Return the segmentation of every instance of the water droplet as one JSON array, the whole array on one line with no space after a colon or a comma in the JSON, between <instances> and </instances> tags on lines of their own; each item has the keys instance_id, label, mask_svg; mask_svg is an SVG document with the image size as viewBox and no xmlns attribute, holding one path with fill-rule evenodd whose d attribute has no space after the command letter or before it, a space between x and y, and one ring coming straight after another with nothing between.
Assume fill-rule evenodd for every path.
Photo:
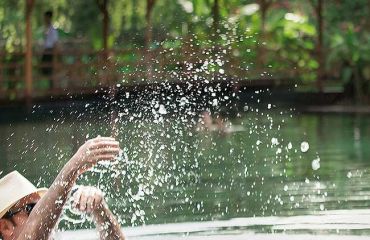
<instances>
[{"instance_id":1,"label":"water droplet","mask_svg":"<svg viewBox=\"0 0 370 240\"><path fill-rule=\"evenodd\" d=\"M320 167L320 158L316 158L318 159L314 159L311 164L313 170L315 170L315 171L319 169Z\"/></svg>"},{"instance_id":2,"label":"water droplet","mask_svg":"<svg viewBox=\"0 0 370 240\"><path fill-rule=\"evenodd\" d=\"M305 141L301 143L301 151L303 152L307 152L309 150L309 146L308 142Z\"/></svg>"},{"instance_id":3,"label":"water droplet","mask_svg":"<svg viewBox=\"0 0 370 240\"><path fill-rule=\"evenodd\" d=\"M272 145L279 145L279 142L277 138L272 138L271 141Z\"/></svg>"},{"instance_id":4,"label":"water droplet","mask_svg":"<svg viewBox=\"0 0 370 240\"><path fill-rule=\"evenodd\" d=\"M289 142L287 147L289 150L292 149L292 144L293 143Z\"/></svg>"},{"instance_id":5,"label":"water droplet","mask_svg":"<svg viewBox=\"0 0 370 240\"><path fill-rule=\"evenodd\" d=\"M212 104L212 106L218 106L218 100L217 99L213 99Z\"/></svg>"},{"instance_id":6,"label":"water droplet","mask_svg":"<svg viewBox=\"0 0 370 240\"><path fill-rule=\"evenodd\" d=\"M320 209L321 211L325 210L325 208L324 204L320 204Z\"/></svg>"},{"instance_id":7,"label":"water droplet","mask_svg":"<svg viewBox=\"0 0 370 240\"><path fill-rule=\"evenodd\" d=\"M166 114L167 114L166 107L165 109L164 105L160 105L159 108L158 113L163 115Z\"/></svg>"}]
</instances>

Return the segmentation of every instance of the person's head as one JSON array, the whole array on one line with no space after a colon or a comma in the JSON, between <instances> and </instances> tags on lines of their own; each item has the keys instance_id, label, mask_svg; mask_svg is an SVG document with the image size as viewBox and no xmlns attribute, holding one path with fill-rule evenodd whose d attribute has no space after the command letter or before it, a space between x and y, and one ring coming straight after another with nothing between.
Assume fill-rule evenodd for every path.
<instances>
[{"instance_id":1,"label":"person's head","mask_svg":"<svg viewBox=\"0 0 370 240\"><path fill-rule=\"evenodd\" d=\"M49 10L45 12L44 15L44 21L46 25L50 25L52 20L53 14L54 13L50 10Z\"/></svg>"},{"instance_id":2,"label":"person's head","mask_svg":"<svg viewBox=\"0 0 370 240\"><path fill-rule=\"evenodd\" d=\"M36 204L41 198L46 191L46 189L38 189L24 177L16 171L10 173L1 179L0 180L0 239L7 240L11 240L16 238L22 229L23 225L26 221L33 208Z\"/></svg>"},{"instance_id":3,"label":"person's head","mask_svg":"<svg viewBox=\"0 0 370 240\"><path fill-rule=\"evenodd\" d=\"M207 127L212 125L212 117L210 112L206 110L202 112L201 117L202 122L206 127L207 125Z\"/></svg>"}]
</instances>

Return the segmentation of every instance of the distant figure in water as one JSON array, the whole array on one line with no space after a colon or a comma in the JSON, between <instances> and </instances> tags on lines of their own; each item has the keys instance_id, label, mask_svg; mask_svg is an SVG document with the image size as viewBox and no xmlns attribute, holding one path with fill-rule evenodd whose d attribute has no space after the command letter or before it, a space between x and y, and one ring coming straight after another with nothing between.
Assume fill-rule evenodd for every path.
<instances>
[{"instance_id":1,"label":"distant figure in water","mask_svg":"<svg viewBox=\"0 0 370 240\"><path fill-rule=\"evenodd\" d=\"M197 130L200 131L216 131L222 133L220 134L225 134L226 126L226 122L218 113L214 119L208 110L202 112L197 126Z\"/></svg>"},{"instance_id":2,"label":"distant figure in water","mask_svg":"<svg viewBox=\"0 0 370 240\"><path fill-rule=\"evenodd\" d=\"M78 150L62 169L52 184L49 189L44 188L38 189L29 181L16 171L11 172L0 180L0 239L5 240L43 240L50 239L50 236L61 214L64 205L78 176L85 172L99 162L105 160L114 161L120 150L119 144L114 138L106 137L97 137L86 142ZM118 222L115 217L109 209L104 199L103 194L98 188L85 186L80 188L73 194L73 206L83 212L91 214L99 231L100 239L108 240L121 240L125 239Z\"/></svg>"},{"instance_id":3,"label":"distant figure in water","mask_svg":"<svg viewBox=\"0 0 370 240\"><path fill-rule=\"evenodd\" d=\"M196 130L199 131L219 132L222 136L223 135L229 134L235 132L244 131L244 127L239 125L232 125L230 121L229 121L220 114L221 113L215 114L215 117L212 117L210 111L206 110L201 113L197 126Z\"/></svg>"}]
</instances>

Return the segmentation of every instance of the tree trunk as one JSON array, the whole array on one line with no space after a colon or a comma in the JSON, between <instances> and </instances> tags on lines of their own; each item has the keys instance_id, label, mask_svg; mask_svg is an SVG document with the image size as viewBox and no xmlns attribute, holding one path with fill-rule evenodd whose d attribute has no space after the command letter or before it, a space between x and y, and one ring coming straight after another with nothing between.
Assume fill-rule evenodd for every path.
<instances>
[{"instance_id":1,"label":"tree trunk","mask_svg":"<svg viewBox=\"0 0 370 240\"><path fill-rule=\"evenodd\" d=\"M25 62L25 72L26 90L25 94L27 107L30 107L32 103L31 104L32 98L32 84L33 86L32 79L32 31L31 18L34 5L34 0L27 0L26 5L25 13L26 21L26 41Z\"/></svg>"},{"instance_id":2,"label":"tree trunk","mask_svg":"<svg viewBox=\"0 0 370 240\"><path fill-rule=\"evenodd\" d=\"M145 42L145 46L148 50L152 41L152 17L151 19L153 9L155 4L156 0L147 0L147 5L145 18L146 20L146 25Z\"/></svg>"},{"instance_id":3,"label":"tree trunk","mask_svg":"<svg viewBox=\"0 0 370 240\"><path fill-rule=\"evenodd\" d=\"M214 39L217 40L218 33L219 29L220 15L220 11L219 0L214 0L214 4L212 8L213 22L213 31Z\"/></svg>"},{"instance_id":4,"label":"tree trunk","mask_svg":"<svg viewBox=\"0 0 370 240\"><path fill-rule=\"evenodd\" d=\"M109 48L108 44L109 30L109 17L108 6L109 0L97 0L97 3L101 13L103 17L102 24L102 34L103 46L102 57L101 61L103 70L101 78L101 83L105 84L106 85L112 85L115 79L114 78L113 70L111 64L109 60Z\"/></svg>"},{"instance_id":5,"label":"tree trunk","mask_svg":"<svg viewBox=\"0 0 370 240\"><path fill-rule=\"evenodd\" d=\"M103 49L103 55L107 60L108 54L108 45L109 27L109 15L107 7L108 7L108 1L110 0L97 0L97 3L100 11L103 17L102 28Z\"/></svg>"},{"instance_id":6,"label":"tree trunk","mask_svg":"<svg viewBox=\"0 0 370 240\"><path fill-rule=\"evenodd\" d=\"M271 0L259 0L258 3L260 7L260 15L261 19L260 32L259 38L257 42L257 61L258 67L263 67L266 63L266 50L264 46L266 39L266 23L267 13L272 3Z\"/></svg>"},{"instance_id":7,"label":"tree trunk","mask_svg":"<svg viewBox=\"0 0 370 240\"><path fill-rule=\"evenodd\" d=\"M324 68L325 58L323 50L323 30L324 26L323 13L323 0L318 0L317 10L318 24L318 33L317 54L317 59L319 66L318 65L317 76L317 85L319 92L323 92L323 88Z\"/></svg>"},{"instance_id":8,"label":"tree trunk","mask_svg":"<svg viewBox=\"0 0 370 240\"><path fill-rule=\"evenodd\" d=\"M156 0L147 0L146 14L145 16L146 22L145 43L145 55L146 75L147 81L150 81L153 77L153 73L152 54L150 48L150 46L153 40L153 34L152 17L152 13Z\"/></svg>"},{"instance_id":9,"label":"tree trunk","mask_svg":"<svg viewBox=\"0 0 370 240\"><path fill-rule=\"evenodd\" d=\"M310 2L315 12L317 19L317 29L318 33L316 47L316 58L318 63L317 76L316 86L319 92L323 92L323 88L324 72L325 56L323 48L324 48L324 38L323 34L324 28L323 10L324 6L324 0L317 0L317 5L314 0L310 0Z\"/></svg>"},{"instance_id":10,"label":"tree trunk","mask_svg":"<svg viewBox=\"0 0 370 240\"><path fill-rule=\"evenodd\" d=\"M105 3L103 14L103 47L105 51L108 51L108 46L109 24L109 17L107 7L107 1L109 0L106 0Z\"/></svg>"}]
</instances>

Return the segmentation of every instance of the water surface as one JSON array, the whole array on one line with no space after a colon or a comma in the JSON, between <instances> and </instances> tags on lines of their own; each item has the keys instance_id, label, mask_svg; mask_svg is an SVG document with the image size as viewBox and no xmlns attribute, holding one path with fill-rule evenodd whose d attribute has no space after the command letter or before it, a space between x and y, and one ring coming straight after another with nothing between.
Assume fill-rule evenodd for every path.
<instances>
[{"instance_id":1,"label":"water surface","mask_svg":"<svg viewBox=\"0 0 370 240\"><path fill-rule=\"evenodd\" d=\"M100 166L79 179L79 184L90 184L97 185L105 191L110 206L117 215L124 226L139 226L143 224L156 224L224 220L249 217L292 216L304 215L315 216L329 210L343 210L366 209L370 206L369 141L370 117L366 115L335 115L297 114L287 110L270 110L265 107L259 110L250 108L235 115L230 121L236 131L226 134L196 131L197 114L180 115L154 112L152 117L144 117L139 113L131 114L125 110L119 110L117 125L119 130L118 138L128 157L113 167ZM15 168L39 186L49 186L54 178L65 163L85 140L98 135L107 135L111 134L110 114L87 110L68 115L39 116L28 120L21 119L2 121L0 125L0 171L2 176ZM83 228L88 224L76 224L63 220L61 226L68 229ZM259 228L258 232L272 232L273 228ZM365 234L367 230L357 230L353 234Z\"/></svg>"}]
</instances>

